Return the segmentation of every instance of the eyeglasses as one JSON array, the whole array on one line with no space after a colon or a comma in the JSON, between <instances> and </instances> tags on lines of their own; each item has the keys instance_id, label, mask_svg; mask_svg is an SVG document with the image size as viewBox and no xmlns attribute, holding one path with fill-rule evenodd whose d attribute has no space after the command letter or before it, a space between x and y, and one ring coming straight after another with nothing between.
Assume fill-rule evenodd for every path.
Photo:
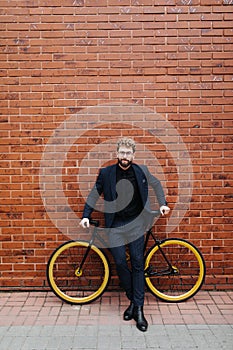
<instances>
[{"instance_id":1,"label":"eyeglasses","mask_svg":"<svg viewBox=\"0 0 233 350\"><path fill-rule=\"evenodd\" d=\"M122 156L126 155L126 157L132 156L133 152L131 151L123 152L125 151L120 151L118 152L120 156Z\"/></svg>"}]
</instances>

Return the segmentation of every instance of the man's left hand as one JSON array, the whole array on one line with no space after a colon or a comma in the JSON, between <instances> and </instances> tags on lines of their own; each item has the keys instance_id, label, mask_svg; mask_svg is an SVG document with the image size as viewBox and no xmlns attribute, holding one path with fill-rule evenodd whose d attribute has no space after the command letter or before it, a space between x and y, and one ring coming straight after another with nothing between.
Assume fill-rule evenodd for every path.
<instances>
[{"instance_id":1,"label":"man's left hand","mask_svg":"<svg viewBox=\"0 0 233 350\"><path fill-rule=\"evenodd\" d=\"M164 205L163 204L160 208L160 212L162 216L166 215L170 212L170 208L168 206Z\"/></svg>"}]
</instances>

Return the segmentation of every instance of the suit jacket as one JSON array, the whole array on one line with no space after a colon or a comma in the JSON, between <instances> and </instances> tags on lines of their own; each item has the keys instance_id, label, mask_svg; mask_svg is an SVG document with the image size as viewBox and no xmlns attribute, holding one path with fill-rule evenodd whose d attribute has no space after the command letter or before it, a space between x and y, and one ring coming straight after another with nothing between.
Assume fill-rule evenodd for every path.
<instances>
[{"instance_id":1,"label":"suit jacket","mask_svg":"<svg viewBox=\"0 0 233 350\"><path fill-rule=\"evenodd\" d=\"M116 202L117 195L116 188L116 170L118 165L116 164L109 166L101 169L98 176L95 184L89 195L85 204L82 218L90 218L92 212L99 197L103 194L105 206L104 210L105 222L105 226L109 228L112 225L116 211L114 210ZM143 207L146 212L151 212L148 193L149 187L149 184L153 189L156 195L159 205L167 205L165 198L164 192L160 182L156 177L151 174L146 166L133 163L132 166L134 170L138 186L139 191L141 196Z\"/></svg>"}]
</instances>

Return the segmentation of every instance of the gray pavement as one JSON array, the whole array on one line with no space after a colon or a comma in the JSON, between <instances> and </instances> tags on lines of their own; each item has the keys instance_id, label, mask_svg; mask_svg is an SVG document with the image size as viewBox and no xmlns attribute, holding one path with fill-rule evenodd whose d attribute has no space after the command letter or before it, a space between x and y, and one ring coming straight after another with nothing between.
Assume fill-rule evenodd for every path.
<instances>
[{"instance_id":1,"label":"gray pavement","mask_svg":"<svg viewBox=\"0 0 233 350\"><path fill-rule=\"evenodd\" d=\"M136 329L134 321L126 322L122 320L122 312L128 303L120 293L109 293L104 297L92 304L80 306L76 306L65 304L49 293L1 293L0 324L0 350L80 350L84 349L111 350L172 349L186 350L191 349L233 350L233 311L232 299L233 293L215 293L201 292L199 296L185 303L168 305L147 297L145 311L149 324L148 331L144 333Z\"/></svg>"},{"instance_id":2,"label":"gray pavement","mask_svg":"<svg viewBox=\"0 0 233 350\"><path fill-rule=\"evenodd\" d=\"M165 349L163 350L174 349L184 350L191 349L195 349L208 350L206 349L218 350L222 349L229 350L233 350L233 327L229 325L151 325L146 333L139 332L133 325L122 325L114 326L108 325L86 326L67 326L22 326L0 327L0 348L3 350L66 350L94 349L98 350L143 349Z\"/></svg>"}]
</instances>

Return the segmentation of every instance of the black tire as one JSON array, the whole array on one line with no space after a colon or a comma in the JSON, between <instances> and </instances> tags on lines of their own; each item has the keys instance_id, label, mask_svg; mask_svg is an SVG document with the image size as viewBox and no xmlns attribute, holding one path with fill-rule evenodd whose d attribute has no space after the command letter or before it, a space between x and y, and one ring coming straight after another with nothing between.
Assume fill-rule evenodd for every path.
<instances>
[{"instance_id":1,"label":"black tire","mask_svg":"<svg viewBox=\"0 0 233 350\"><path fill-rule=\"evenodd\" d=\"M49 285L56 296L57 296L64 301L71 304L84 304L91 303L102 295L108 286L110 278L110 267L108 259L105 253L96 246L92 245L84 264L81 270L79 270L79 266L89 245L89 242L83 241L70 241L64 243L57 248L51 255L47 265L47 278Z\"/></svg>"},{"instance_id":2,"label":"black tire","mask_svg":"<svg viewBox=\"0 0 233 350\"><path fill-rule=\"evenodd\" d=\"M187 300L194 296L200 289L204 283L206 272L206 268L204 259L199 249L189 242L183 239L170 238L163 240L160 244L160 246L173 267L173 273L168 273L168 265L161 253L158 246L156 245L151 248L146 255L145 262L145 272L146 284L153 295L166 302L182 302Z\"/></svg>"}]
</instances>

